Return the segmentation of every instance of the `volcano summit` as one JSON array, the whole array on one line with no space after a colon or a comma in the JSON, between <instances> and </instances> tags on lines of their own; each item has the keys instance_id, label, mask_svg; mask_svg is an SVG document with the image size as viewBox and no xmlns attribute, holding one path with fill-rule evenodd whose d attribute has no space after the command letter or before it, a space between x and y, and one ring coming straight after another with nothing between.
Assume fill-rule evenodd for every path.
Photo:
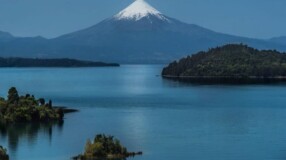
<instances>
[{"instance_id":1,"label":"volcano summit","mask_svg":"<svg viewBox=\"0 0 286 160\"><path fill-rule=\"evenodd\" d=\"M116 15L115 16L116 19L120 20L124 19L131 20L140 20L140 19L145 17L154 16L158 18L163 20L167 20L167 18L163 16L160 12L151 6L143 0L136 0L136 1Z\"/></svg>"}]
</instances>

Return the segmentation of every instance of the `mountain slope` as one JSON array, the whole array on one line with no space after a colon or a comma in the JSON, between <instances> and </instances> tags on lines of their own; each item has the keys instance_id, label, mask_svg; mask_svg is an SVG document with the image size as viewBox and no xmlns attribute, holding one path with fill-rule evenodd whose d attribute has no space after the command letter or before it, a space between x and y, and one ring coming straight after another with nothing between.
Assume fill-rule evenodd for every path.
<instances>
[{"instance_id":1,"label":"mountain slope","mask_svg":"<svg viewBox=\"0 0 286 160\"><path fill-rule=\"evenodd\" d=\"M15 37L10 34L11 33L5 32L0 31L0 42L6 42L11 40L15 38Z\"/></svg>"},{"instance_id":2,"label":"mountain slope","mask_svg":"<svg viewBox=\"0 0 286 160\"><path fill-rule=\"evenodd\" d=\"M36 57L40 58L43 57L47 57L47 55L50 55L52 47L51 48L50 42L49 40L42 37L14 37L14 38L4 41L0 42L0 56L3 57Z\"/></svg>"}]
</instances>

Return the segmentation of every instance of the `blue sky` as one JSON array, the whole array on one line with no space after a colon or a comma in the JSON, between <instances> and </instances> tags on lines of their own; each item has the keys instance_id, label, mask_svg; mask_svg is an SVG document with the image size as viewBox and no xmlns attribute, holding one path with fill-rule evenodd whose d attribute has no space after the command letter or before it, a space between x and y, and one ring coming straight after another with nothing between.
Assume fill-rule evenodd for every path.
<instances>
[{"instance_id":1,"label":"blue sky","mask_svg":"<svg viewBox=\"0 0 286 160\"><path fill-rule=\"evenodd\" d=\"M286 0L145 0L150 4L166 15L188 23L192 23L220 32L237 35L256 38L267 38L286 35ZM88 27L97 23L102 20L115 14L133 2L133 0L0 0L0 30L9 32L18 36L35 36L39 35L50 38Z\"/></svg>"}]
</instances>

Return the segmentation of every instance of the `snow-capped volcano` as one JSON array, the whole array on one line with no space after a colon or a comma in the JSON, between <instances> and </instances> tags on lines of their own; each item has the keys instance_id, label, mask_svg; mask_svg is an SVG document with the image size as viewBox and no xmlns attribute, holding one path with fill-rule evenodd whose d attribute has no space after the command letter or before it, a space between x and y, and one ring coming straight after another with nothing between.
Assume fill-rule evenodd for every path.
<instances>
[{"instance_id":1,"label":"snow-capped volcano","mask_svg":"<svg viewBox=\"0 0 286 160\"><path fill-rule=\"evenodd\" d=\"M194 24L188 24L167 16L160 12L143 0L135 0L132 4L115 15L108 18L97 24L88 28L79 31L64 35L53 40L54 43L60 47L54 53L68 54L69 57L91 59L114 62L127 63L165 63L181 57L186 54L228 43L243 42L259 48L274 46L263 41L228 35L215 32Z\"/></svg>"},{"instance_id":2,"label":"snow-capped volcano","mask_svg":"<svg viewBox=\"0 0 286 160\"><path fill-rule=\"evenodd\" d=\"M229 43L244 43L260 49L276 49L286 51L286 44L269 41L239 37L220 33L192 24L185 23L173 18L167 16L161 13L153 7L143 0L137 0L119 13L96 24L90 27L49 40L34 38L33 39L19 38L9 40L10 35L0 33L0 51L1 55L20 57L24 55L27 57L36 57L44 55L49 58L71 58L111 62L126 63L135 63L139 64L146 63L168 63L176 59L183 57L187 54ZM1 37L9 37L4 40L1 43Z\"/></svg>"},{"instance_id":3,"label":"snow-capped volcano","mask_svg":"<svg viewBox=\"0 0 286 160\"><path fill-rule=\"evenodd\" d=\"M115 19L122 20L126 19L127 20L135 20L137 21L145 17L153 16L162 20L169 21L164 15L153 7L143 0L135 0L135 2L134 2L126 8L114 16Z\"/></svg>"}]
</instances>

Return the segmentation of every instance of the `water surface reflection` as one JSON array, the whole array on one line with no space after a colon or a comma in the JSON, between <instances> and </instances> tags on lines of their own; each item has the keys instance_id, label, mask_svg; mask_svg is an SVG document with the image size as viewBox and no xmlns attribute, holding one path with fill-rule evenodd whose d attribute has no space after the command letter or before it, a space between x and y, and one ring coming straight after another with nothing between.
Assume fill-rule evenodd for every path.
<instances>
[{"instance_id":1,"label":"water surface reflection","mask_svg":"<svg viewBox=\"0 0 286 160\"><path fill-rule=\"evenodd\" d=\"M0 138L3 139L7 139L8 147L9 152L16 152L20 141L26 141L31 145L32 145L37 141L39 133L44 133L50 141L52 140L53 130L57 128L60 132L63 128L64 121L57 121L59 122L39 123L22 123L8 124L0 123Z\"/></svg>"}]
</instances>

